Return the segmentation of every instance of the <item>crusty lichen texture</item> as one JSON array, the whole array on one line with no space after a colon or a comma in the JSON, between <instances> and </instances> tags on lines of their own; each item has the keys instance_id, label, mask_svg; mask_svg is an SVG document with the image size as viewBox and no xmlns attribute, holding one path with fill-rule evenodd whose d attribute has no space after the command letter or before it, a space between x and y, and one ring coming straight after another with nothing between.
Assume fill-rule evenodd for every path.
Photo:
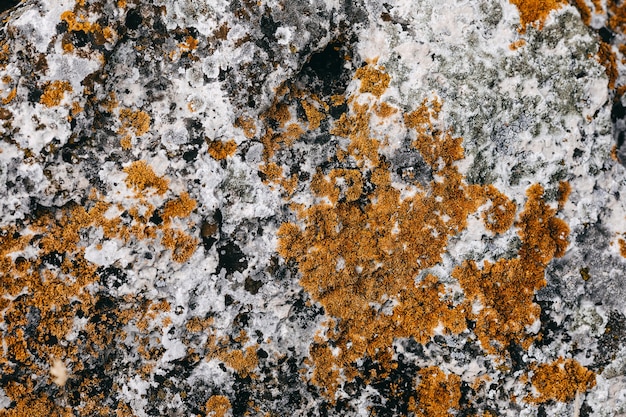
<instances>
[{"instance_id":1,"label":"crusty lichen texture","mask_svg":"<svg viewBox=\"0 0 626 417\"><path fill-rule=\"evenodd\" d=\"M544 270L552 258L563 256L568 243L568 226L543 199L543 187L538 184L530 185L522 210L494 185L468 185L456 164L464 158L461 138L452 136L439 119L442 103L436 98L424 100L418 108L401 116L401 110L380 100L390 81L383 69L371 64L356 73L363 87L347 99L349 110L338 119L331 131L335 136L348 139L335 149L337 160L345 162L345 167L319 169L309 182L294 187L310 191L314 197L312 205L293 205L298 220L280 226L278 251L284 259L295 262L301 275L300 284L323 309L328 317L325 331L319 334L310 349L308 378L333 401L340 386L358 377L374 383L399 365L394 358L393 341L409 338L425 345L436 334L475 334L483 350L498 362L505 356L511 343L528 348L538 336L529 328L539 319L540 307L533 302L534 293L545 285ZM448 242L467 228L469 215L479 213L487 234L499 235L513 227L522 243L516 257L478 264L470 260L458 265L451 274L463 290L464 297L456 302L446 295L447 289L442 278L426 271L442 262ZM410 133L411 145L431 168L433 178L428 184L414 186L412 194L404 197L392 181L390 166L382 152L386 140L376 135L372 128L384 118L394 116L393 123L402 124ZM415 392L411 397L411 408L418 415L447 415L448 411L459 407L459 375L445 375L438 367L425 368L417 375ZM267 165L275 166L272 182L281 183L283 170L270 158L285 142L268 142ZM383 371L373 375L361 375L357 364L366 359L379 363ZM473 331L467 328L468 321L476 323ZM380 115L382 106L393 109Z\"/></svg>"}]
</instances>

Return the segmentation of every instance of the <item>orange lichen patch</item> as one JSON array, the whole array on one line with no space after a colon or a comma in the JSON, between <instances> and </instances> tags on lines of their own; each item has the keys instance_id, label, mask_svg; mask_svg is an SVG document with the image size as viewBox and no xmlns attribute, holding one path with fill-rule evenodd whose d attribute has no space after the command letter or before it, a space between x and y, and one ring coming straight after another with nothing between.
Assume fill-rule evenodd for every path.
<instances>
[{"instance_id":1,"label":"orange lichen patch","mask_svg":"<svg viewBox=\"0 0 626 417\"><path fill-rule=\"evenodd\" d=\"M180 48L182 52L186 52L191 51L196 49L198 45L198 40L196 39L192 36L188 35L185 39L185 42L179 44L179 48Z\"/></svg>"},{"instance_id":2,"label":"orange lichen patch","mask_svg":"<svg viewBox=\"0 0 626 417\"><path fill-rule=\"evenodd\" d=\"M132 163L123 170L127 173L127 177L125 181L128 187L134 189L138 195L151 188L155 190L160 195L164 194L167 190L169 183L167 179L157 176L149 165L144 160L140 160Z\"/></svg>"},{"instance_id":3,"label":"orange lichen patch","mask_svg":"<svg viewBox=\"0 0 626 417\"><path fill-rule=\"evenodd\" d=\"M100 103L103 109L108 112L111 113L118 107L119 103L114 92L111 91Z\"/></svg>"},{"instance_id":4,"label":"orange lichen patch","mask_svg":"<svg viewBox=\"0 0 626 417\"><path fill-rule=\"evenodd\" d=\"M614 144L611 149L610 156L613 161L619 161L618 155L618 151L617 144Z\"/></svg>"},{"instance_id":5,"label":"orange lichen patch","mask_svg":"<svg viewBox=\"0 0 626 417\"><path fill-rule=\"evenodd\" d=\"M548 401L553 400L564 402L573 400L578 392L584 392L594 387L596 383L596 377L594 372L584 367L574 359L564 359L561 357L549 364L541 364L533 366L533 375L531 379L532 384L539 394L539 396L527 396L524 401L532 403L544 403Z\"/></svg>"},{"instance_id":6,"label":"orange lichen patch","mask_svg":"<svg viewBox=\"0 0 626 417\"><path fill-rule=\"evenodd\" d=\"M321 122L324 118L324 113L318 110L315 105L311 103L306 100L301 100L300 102L305 112L307 120L309 123L309 130L314 130L319 127Z\"/></svg>"},{"instance_id":7,"label":"orange lichen patch","mask_svg":"<svg viewBox=\"0 0 626 417\"><path fill-rule=\"evenodd\" d=\"M609 88L611 89L615 88L616 81L619 74L616 57L611 45L605 42L600 42L598 53L598 59L600 63L605 67L606 74L609 79Z\"/></svg>"},{"instance_id":8,"label":"orange lichen patch","mask_svg":"<svg viewBox=\"0 0 626 417\"><path fill-rule=\"evenodd\" d=\"M377 68L372 65L367 65L360 68L355 72L355 77L361 81L360 92L363 93L370 93L377 97L379 97L385 92L389 85L390 81L390 76L384 71L384 67Z\"/></svg>"},{"instance_id":9,"label":"orange lichen patch","mask_svg":"<svg viewBox=\"0 0 626 417\"><path fill-rule=\"evenodd\" d=\"M328 197L333 204L338 202L340 198L350 202L355 201L362 195L363 182L362 175L360 171L356 169L332 169L328 175L329 179L327 181L320 169L314 176L311 183L311 191L316 195L320 197Z\"/></svg>"},{"instance_id":10,"label":"orange lichen patch","mask_svg":"<svg viewBox=\"0 0 626 417\"><path fill-rule=\"evenodd\" d=\"M2 99L2 104L4 105L8 104L16 97L17 93L17 88L13 88L6 97Z\"/></svg>"},{"instance_id":11,"label":"orange lichen patch","mask_svg":"<svg viewBox=\"0 0 626 417\"><path fill-rule=\"evenodd\" d=\"M206 417L225 417L228 412L231 408L231 404L227 397L219 395L213 395L208 400L205 405Z\"/></svg>"},{"instance_id":12,"label":"orange lichen patch","mask_svg":"<svg viewBox=\"0 0 626 417\"><path fill-rule=\"evenodd\" d=\"M296 123L290 123L286 128L283 133L280 134L279 139L287 146L291 146L295 141L301 137L304 131L300 125Z\"/></svg>"},{"instance_id":13,"label":"orange lichen patch","mask_svg":"<svg viewBox=\"0 0 626 417\"><path fill-rule=\"evenodd\" d=\"M4 410L0 411L1 417L22 417L26 416L37 417L70 417L74 416L71 407L61 407L57 405L45 394L35 395L28 391L23 392L19 394L11 392L11 389L4 388L10 398L15 398L16 402L15 406L8 410Z\"/></svg>"},{"instance_id":14,"label":"orange lichen patch","mask_svg":"<svg viewBox=\"0 0 626 417\"><path fill-rule=\"evenodd\" d=\"M485 190L486 197L491 201L491 207L483 213L483 220L487 229L494 233L503 233L510 228L514 221L517 207L511 200L492 185L488 185Z\"/></svg>"},{"instance_id":15,"label":"orange lichen patch","mask_svg":"<svg viewBox=\"0 0 626 417\"><path fill-rule=\"evenodd\" d=\"M198 246L199 240L190 236L180 230L168 229L163 230L163 237L161 242L164 246L172 251L172 258L175 262L182 263L190 259Z\"/></svg>"},{"instance_id":16,"label":"orange lichen patch","mask_svg":"<svg viewBox=\"0 0 626 417\"><path fill-rule=\"evenodd\" d=\"M130 150L132 147L132 140L130 135L127 135L120 139L120 146L125 150Z\"/></svg>"},{"instance_id":17,"label":"orange lichen patch","mask_svg":"<svg viewBox=\"0 0 626 417\"><path fill-rule=\"evenodd\" d=\"M510 44L509 47L510 50L514 51L522 47L526 44L526 40L524 39L518 39Z\"/></svg>"},{"instance_id":18,"label":"orange lichen patch","mask_svg":"<svg viewBox=\"0 0 626 417\"><path fill-rule=\"evenodd\" d=\"M570 183L567 181L562 181L559 183L558 194L558 205L559 209L562 209L567 201L572 190L571 187Z\"/></svg>"},{"instance_id":19,"label":"orange lichen patch","mask_svg":"<svg viewBox=\"0 0 626 417\"><path fill-rule=\"evenodd\" d=\"M502 259L493 264L486 260L480 270L474 261L467 261L453 271L453 277L459 280L469 303L479 300L483 307L478 314L469 314L470 318L477 321L475 331L484 350L494 354L503 352L512 341L527 348L537 336L527 334L526 328L539 319L540 307L533 302L534 293L546 284L544 276L545 268L550 260L564 255L569 229L563 221L555 217L555 211L546 205L542 199L543 189L540 185L532 185L527 192L528 198L518 224L522 245L519 251L519 258L510 260Z\"/></svg>"},{"instance_id":20,"label":"orange lichen patch","mask_svg":"<svg viewBox=\"0 0 626 417\"><path fill-rule=\"evenodd\" d=\"M560 8L567 3L561 0L511 0L509 1L517 7L520 15L521 32L525 32L527 25L531 24L536 26L540 29L542 29L545 22L551 12Z\"/></svg>"},{"instance_id":21,"label":"orange lichen patch","mask_svg":"<svg viewBox=\"0 0 626 417\"><path fill-rule=\"evenodd\" d=\"M86 16L82 15L77 16L73 11L66 11L61 14L61 20L67 23L69 31L83 31L87 33L92 32L100 31L101 29L100 25L96 23L92 23L87 20Z\"/></svg>"},{"instance_id":22,"label":"orange lichen patch","mask_svg":"<svg viewBox=\"0 0 626 417\"><path fill-rule=\"evenodd\" d=\"M220 350L216 356L227 365L238 373L241 377L245 378L252 375L255 369L258 365L257 346L250 346L243 350Z\"/></svg>"},{"instance_id":23,"label":"orange lichen patch","mask_svg":"<svg viewBox=\"0 0 626 417\"><path fill-rule=\"evenodd\" d=\"M622 238L618 240L619 247L620 249L620 253L622 257L626 258L626 240Z\"/></svg>"},{"instance_id":24,"label":"orange lichen patch","mask_svg":"<svg viewBox=\"0 0 626 417\"><path fill-rule=\"evenodd\" d=\"M55 80L57 81L47 82L44 87L44 91L39 102L49 107L58 106L62 100L64 96L65 92L72 92L72 87L68 81L63 81Z\"/></svg>"},{"instance_id":25,"label":"orange lichen patch","mask_svg":"<svg viewBox=\"0 0 626 417\"><path fill-rule=\"evenodd\" d=\"M398 110L396 107L392 106L387 103L384 102L380 104L376 106L375 105L374 111L376 115L382 118L386 118L398 112Z\"/></svg>"},{"instance_id":26,"label":"orange lichen patch","mask_svg":"<svg viewBox=\"0 0 626 417\"><path fill-rule=\"evenodd\" d=\"M244 135L248 138L253 138L256 133L256 127L253 119L243 117L239 117L235 122L234 126L243 129Z\"/></svg>"},{"instance_id":27,"label":"orange lichen patch","mask_svg":"<svg viewBox=\"0 0 626 417\"><path fill-rule=\"evenodd\" d=\"M180 197L169 201L165 203L162 214L162 218L165 225L170 225L172 217L186 217L190 215L192 211L196 208L197 204L195 200L191 198L187 192L182 192Z\"/></svg>"},{"instance_id":28,"label":"orange lichen patch","mask_svg":"<svg viewBox=\"0 0 626 417\"><path fill-rule=\"evenodd\" d=\"M451 410L459 408L459 402L461 398L461 378L453 374L447 375L437 367L432 366L420 370L418 373L420 377L420 382L417 388L417 399L412 398L409 406L409 410L415 413L417 417L446 416L451 415Z\"/></svg>"},{"instance_id":29,"label":"orange lichen patch","mask_svg":"<svg viewBox=\"0 0 626 417\"><path fill-rule=\"evenodd\" d=\"M607 25L609 29L622 33L626 30L626 5L620 1L612 0L608 0L607 3L608 20Z\"/></svg>"},{"instance_id":30,"label":"orange lichen patch","mask_svg":"<svg viewBox=\"0 0 626 417\"><path fill-rule=\"evenodd\" d=\"M120 109L120 120L122 123L122 128L126 130L131 128L136 136L140 136L148 132L150 127L150 118L148 114L140 110L134 111L130 109Z\"/></svg>"},{"instance_id":31,"label":"orange lichen patch","mask_svg":"<svg viewBox=\"0 0 626 417\"><path fill-rule=\"evenodd\" d=\"M581 18L581 19L585 25L589 26L591 22L591 11L587 4L585 0L572 0L573 5L576 7L580 14ZM598 12L597 8L596 10L596 14Z\"/></svg>"},{"instance_id":32,"label":"orange lichen patch","mask_svg":"<svg viewBox=\"0 0 626 417\"><path fill-rule=\"evenodd\" d=\"M468 214L476 210L484 201L482 188L465 184L454 163L463 157L461 139L432 128L431 116L437 118L440 106L437 101L430 109L426 103L406 118L407 123L425 143L422 152L439 180L432 181L427 192L419 192L414 197L400 200L400 191L392 186L389 168L381 159L378 153L380 142L370 136L370 113L374 108L350 99L351 111L340 118L331 132L349 138L348 155L360 162L357 169L334 169L326 173L318 170L310 184L310 190L317 196L329 199L309 207L304 207L296 213L304 227L286 222L279 228L279 254L288 260L295 260L302 275L300 283L324 308L327 315L336 319L336 327L328 330L327 337L336 347L335 353L320 339L311 350L310 361L314 366L312 381L325 389L328 396L333 397L338 375L353 379L358 374L353 363L364 357L369 357L387 367L393 366L391 346L395 338L412 338L423 343L433 336L435 328L441 326L444 332L462 332L465 328L465 308L444 300L444 287L434 275L426 275L420 282L414 283L420 272L439 263L449 238L466 228ZM381 312L387 304L395 306L387 313ZM371 185L368 189L364 185L365 177Z\"/></svg>"},{"instance_id":33,"label":"orange lichen patch","mask_svg":"<svg viewBox=\"0 0 626 417\"><path fill-rule=\"evenodd\" d=\"M111 214L112 204L103 201L96 191L89 194L84 206L74 204L64 208L35 212L24 230L13 227L0 230L0 272L4 297L0 297L0 322L4 325L0 334L5 351L0 357L0 373L15 374L15 369L20 369L23 376L17 375L5 391L14 404L1 415L74 415L39 394L41 388L34 388L32 376L38 377L41 381L62 386L68 377L80 381L79 393L81 404L75 411L80 415L111 415L111 410L101 406L104 394L95 397L88 395L92 387L102 383L98 379L81 376L81 371L87 368L81 357L101 357L103 351L117 344L124 344L126 337L120 329L132 320L139 319L137 326L151 332L158 326L170 326L173 320L166 313L172 308L166 300L150 304L139 301L132 295L113 305L109 295L103 295L97 291L101 277L98 266L89 262L85 257L86 236L90 236L92 229L102 229L105 239L124 239L131 235L140 240L139 232L148 235L145 231L148 220L140 215L136 207L128 210L132 220ZM192 204L188 195L183 194L179 200L172 200L165 210L171 216L188 215ZM140 353L151 360L159 359L163 351L156 337L143 337L147 341L139 347ZM75 317L86 317L92 318L83 327L89 338L67 339L75 325ZM170 232L179 252L174 254L182 259L186 256L182 233ZM25 328L30 325L27 316L32 309L37 309L38 323L26 333ZM27 258L19 255L27 250L33 250L38 255ZM149 206L141 213L149 217L154 208ZM42 402L46 405L45 414L38 411ZM39 358L50 358L50 366L44 362ZM72 370L71 376L67 368L70 363ZM98 247L101 242L90 242Z\"/></svg>"},{"instance_id":34,"label":"orange lichen patch","mask_svg":"<svg viewBox=\"0 0 626 417\"><path fill-rule=\"evenodd\" d=\"M289 110L288 106L283 103L274 103L270 109L269 108L264 116L275 121L278 125L279 128L283 128L287 122L291 119L291 114Z\"/></svg>"},{"instance_id":35,"label":"orange lichen patch","mask_svg":"<svg viewBox=\"0 0 626 417\"><path fill-rule=\"evenodd\" d=\"M208 151L211 156L212 157L217 160L222 160L235 154L237 147L236 142L231 139L231 140L224 142L220 140L210 141L208 147Z\"/></svg>"},{"instance_id":36,"label":"orange lichen patch","mask_svg":"<svg viewBox=\"0 0 626 417\"><path fill-rule=\"evenodd\" d=\"M263 175L262 179L264 183L273 182L279 182L283 177L283 172L282 168L273 162L268 163L259 166L259 170Z\"/></svg>"}]
</instances>

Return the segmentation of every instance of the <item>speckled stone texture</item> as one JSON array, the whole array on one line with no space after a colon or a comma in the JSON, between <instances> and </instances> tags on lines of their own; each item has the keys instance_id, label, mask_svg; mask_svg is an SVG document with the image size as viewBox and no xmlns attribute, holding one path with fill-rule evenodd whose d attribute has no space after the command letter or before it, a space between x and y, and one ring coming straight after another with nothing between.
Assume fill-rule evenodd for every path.
<instances>
[{"instance_id":1,"label":"speckled stone texture","mask_svg":"<svg viewBox=\"0 0 626 417\"><path fill-rule=\"evenodd\" d=\"M626 121L626 8L613 0L410 1L346 0L311 1L248 0L27 0L6 5L0 34L0 416L626 416Z\"/></svg>"}]
</instances>

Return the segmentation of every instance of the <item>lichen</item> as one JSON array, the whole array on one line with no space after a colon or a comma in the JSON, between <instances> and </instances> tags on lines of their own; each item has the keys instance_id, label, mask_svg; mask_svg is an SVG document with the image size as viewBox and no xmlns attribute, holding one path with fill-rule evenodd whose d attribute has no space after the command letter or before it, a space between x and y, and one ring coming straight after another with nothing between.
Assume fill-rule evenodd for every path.
<instances>
[{"instance_id":1,"label":"lichen","mask_svg":"<svg viewBox=\"0 0 626 417\"><path fill-rule=\"evenodd\" d=\"M526 396L525 401L533 403L545 403L552 400L564 402L570 401L574 399L577 393L582 393L594 387L596 383L595 374L590 370L584 367L574 359L565 359L560 357L552 363L533 365L531 381L533 386L538 392L539 396Z\"/></svg>"}]
</instances>

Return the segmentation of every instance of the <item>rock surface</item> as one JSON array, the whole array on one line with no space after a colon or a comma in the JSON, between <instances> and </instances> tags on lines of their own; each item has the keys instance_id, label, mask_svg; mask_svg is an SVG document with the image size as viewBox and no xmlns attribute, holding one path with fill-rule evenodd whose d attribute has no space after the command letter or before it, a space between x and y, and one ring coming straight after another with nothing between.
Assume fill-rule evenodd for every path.
<instances>
[{"instance_id":1,"label":"rock surface","mask_svg":"<svg viewBox=\"0 0 626 417\"><path fill-rule=\"evenodd\" d=\"M67 416L291 416L626 416L626 207L624 66L626 9L611 1L426 1L385 3L377 0L312 1L107 0L26 0L3 12L0 33L0 337L0 415Z\"/></svg>"}]
</instances>

